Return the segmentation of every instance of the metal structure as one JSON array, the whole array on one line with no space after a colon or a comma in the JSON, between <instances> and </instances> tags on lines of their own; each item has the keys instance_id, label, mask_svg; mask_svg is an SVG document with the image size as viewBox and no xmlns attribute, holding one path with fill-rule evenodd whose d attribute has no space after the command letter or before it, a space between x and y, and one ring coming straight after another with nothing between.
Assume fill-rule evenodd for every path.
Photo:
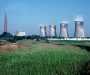
<instances>
[{"instance_id":1,"label":"metal structure","mask_svg":"<svg viewBox=\"0 0 90 75\"><path fill-rule=\"evenodd\" d=\"M7 32L7 18L6 13L5 11L5 15L4 26L4 32Z\"/></svg>"},{"instance_id":2,"label":"metal structure","mask_svg":"<svg viewBox=\"0 0 90 75\"><path fill-rule=\"evenodd\" d=\"M77 38L82 38L83 37L84 38L85 37L83 25L84 23L83 17L81 16L77 16L75 19L75 30L74 37Z\"/></svg>"},{"instance_id":3,"label":"metal structure","mask_svg":"<svg viewBox=\"0 0 90 75\"><path fill-rule=\"evenodd\" d=\"M67 38L68 36L68 23L66 21L62 21L60 24L60 37Z\"/></svg>"},{"instance_id":4,"label":"metal structure","mask_svg":"<svg viewBox=\"0 0 90 75\"><path fill-rule=\"evenodd\" d=\"M40 37L46 37L46 26L42 25L41 27L40 25Z\"/></svg>"},{"instance_id":5,"label":"metal structure","mask_svg":"<svg viewBox=\"0 0 90 75\"><path fill-rule=\"evenodd\" d=\"M53 38L56 37L56 25L50 25L49 28L49 37Z\"/></svg>"}]
</instances>

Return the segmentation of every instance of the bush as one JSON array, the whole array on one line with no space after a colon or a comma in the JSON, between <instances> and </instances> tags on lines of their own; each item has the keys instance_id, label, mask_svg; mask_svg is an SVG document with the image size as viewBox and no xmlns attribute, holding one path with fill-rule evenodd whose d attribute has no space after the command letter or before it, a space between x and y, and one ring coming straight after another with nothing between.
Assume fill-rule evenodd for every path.
<instances>
[{"instance_id":1,"label":"bush","mask_svg":"<svg viewBox=\"0 0 90 75\"><path fill-rule=\"evenodd\" d=\"M11 42L12 43L16 43L16 40L14 39L8 39L7 41Z\"/></svg>"},{"instance_id":2,"label":"bush","mask_svg":"<svg viewBox=\"0 0 90 75\"><path fill-rule=\"evenodd\" d=\"M90 60L87 62L86 62L82 68L81 73L81 75L90 75Z\"/></svg>"},{"instance_id":3,"label":"bush","mask_svg":"<svg viewBox=\"0 0 90 75\"><path fill-rule=\"evenodd\" d=\"M26 39L26 36L14 36L14 38L13 36L14 40L17 40L15 41Z\"/></svg>"}]
</instances>

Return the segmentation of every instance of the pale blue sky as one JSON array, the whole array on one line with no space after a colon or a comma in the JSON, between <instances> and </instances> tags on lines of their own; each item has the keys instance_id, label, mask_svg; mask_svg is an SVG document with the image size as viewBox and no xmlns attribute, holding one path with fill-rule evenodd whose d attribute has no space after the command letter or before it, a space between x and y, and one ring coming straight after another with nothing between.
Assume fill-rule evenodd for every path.
<instances>
[{"instance_id":1,"label":"pale blue sky","mask_svg":"<svg viewBox=\"0 0 90 75\"><path fill-rule=\"evenodd\" d=\"M16 32L14 31L24 31L28 34L39 34L39 28L40 24L43 24L47 26L47 33L49 32L48 28L50 24L55 24L57 27L57 35L59 35L60 31L60 22L63 20L67 20L69 23L68 28L69 36L73 36L74 34L75 25L74 24L74 16L78 15L82 15L84 18L84 28L86 36L90 36L90 14L89 16L90 12L90 0L0 0L0 33L4 32L3 31L4 21L4 15L5 11L7 12L8 24L8 31L13 34Z\"/></svg>"}]
</instances>

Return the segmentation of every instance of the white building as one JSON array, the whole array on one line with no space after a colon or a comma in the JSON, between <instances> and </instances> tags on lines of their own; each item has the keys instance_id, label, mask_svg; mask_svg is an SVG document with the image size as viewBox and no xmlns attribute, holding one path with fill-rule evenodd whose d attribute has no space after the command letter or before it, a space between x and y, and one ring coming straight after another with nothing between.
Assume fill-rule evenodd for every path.
<instances>
[{"instance_id":1,"label":"white building","mask_svg":"<svg viewBox=\"0 0 90 75\"><path fill-rule=\"evenodd\" d=\"M16 32L16 36L26 36L26 33L24 32Z\"/></svg>"}]
</instances>

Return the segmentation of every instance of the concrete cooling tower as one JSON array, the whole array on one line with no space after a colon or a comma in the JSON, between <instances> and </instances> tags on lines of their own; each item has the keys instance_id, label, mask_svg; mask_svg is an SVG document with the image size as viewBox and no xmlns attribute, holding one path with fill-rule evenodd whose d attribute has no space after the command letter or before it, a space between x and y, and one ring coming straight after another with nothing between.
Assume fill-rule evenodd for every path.
<instances>
[{"instance_id":1,"label":"concrete cooling tower","mask_svg":"<svg viewBox=\"0 0 90 75\"><path fill-rule=\"evenodd\" d=\"M60 24L60 37L67 38L68 36L68 23L66 21L62 21Z\"/></svg>"},{"instance_id":2,"label":"concrete cooling tower","mask_svg":"<svg viewBox=\"0 0 90 75\"><path fill-rule=\"evenodd\" d=\"M85 37L83 25L84 24L83 17L81 16L77 16L75 19L75 30L74 37L76 38L80 38Z\"/></svg>"},{"instance_id":3,"label":"concrete cooling tower","mask_svg":"<svg viewBox=\"0 0 90 75\"><path fill-rule=\"evenodd\" d=\"M54 38L52 37L56 37L56 25L50 25L49 28L49 37Z\"/></svg>"},{"instance_id":4,"label":"concrete cooling tower","mask_svg":"<svg viewBox=\"0 0 90 75\"><path fill-rule=\"evenodd\" d=\"M42 26L44 25L40 26L40 37L46 37L46 26Z\"/></svg>"}]
</instances>

